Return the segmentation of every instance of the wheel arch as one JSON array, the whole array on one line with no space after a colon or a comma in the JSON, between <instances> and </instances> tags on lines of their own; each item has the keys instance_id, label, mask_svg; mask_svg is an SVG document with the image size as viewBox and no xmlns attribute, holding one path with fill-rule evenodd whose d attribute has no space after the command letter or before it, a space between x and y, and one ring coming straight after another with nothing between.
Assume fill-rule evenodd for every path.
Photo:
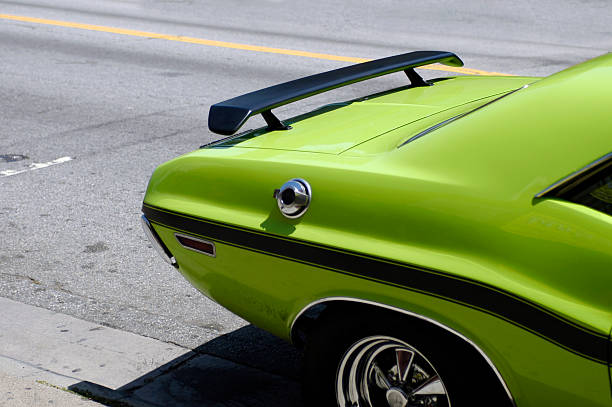
<instances>
[{"instance_id":1,"label":"wheel arch","mask_svg":"<svg viewBox=\"0 0 612 407\"><path fill-rule=\"evenodd\" d=\"M290 329L290 336L292 343L299 347L303 346L306 340L307 333L311 324L315 324L320 315L333 309L342 308L365 308L375 311L393 312L423 321L457 337L466 345L477 351L477 352L490 368L490 372L495 376L505 392L512 406L516 406L515 400L506 382L498 369L486 353L476 344L466 336L447 326L429 317L400 308L378 302L356 298L346 297L327 297L312 302L301 309L293 320Z\"/></svg>"}]
</instances>

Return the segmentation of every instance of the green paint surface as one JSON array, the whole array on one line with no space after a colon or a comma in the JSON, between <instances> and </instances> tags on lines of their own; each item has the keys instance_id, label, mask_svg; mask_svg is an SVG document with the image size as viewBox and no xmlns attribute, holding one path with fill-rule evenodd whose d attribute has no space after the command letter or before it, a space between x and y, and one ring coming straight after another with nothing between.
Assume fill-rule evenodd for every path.
<instances>
[{"instance_id":1,"label":"green paint surface","mask_svg":"<svg viewBox=\"0 0 612 407\"><path fill-rule=\"evenodd\" d=\"M612 57L608 54L546 78L460 77L441 80L426 88L408 88L334 106L292 120L293 130L269 132L260 130L184 155L160 166L151 179L144 203L189 215L244 227L259 233L312 242L425 267L495 287L532 302L555 315L606 337L612 325L612 217L584 206L553 199L533 199L539 191L612 151ZM519 406L609 406L611 401L608 366L575 354L497 316L433 296L354 277L217 242L217 257L213 258L180 247L169 227L154 226L176 259L184 276L205 294L256 325L288 339L292 322L300 310L315 300L339 296L364 299L405 309L432 318L468 337L489 356L503 376ZM307 179L313 190L312 205L302 218L292 221L281 216L272 195L275 188L294 177ZM514 89L521 89L401 147L402 143L431 126L474 109Z\"/></svg>"}]
</instances>

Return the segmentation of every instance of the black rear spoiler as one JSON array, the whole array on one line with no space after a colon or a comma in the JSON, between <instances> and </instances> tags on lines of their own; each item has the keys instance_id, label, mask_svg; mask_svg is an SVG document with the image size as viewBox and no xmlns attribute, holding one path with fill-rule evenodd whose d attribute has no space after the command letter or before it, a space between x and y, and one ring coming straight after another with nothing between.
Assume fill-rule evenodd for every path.
<instances>
[{"instance_id":1,"label":"black rear spoiler","mask_svg":"<svg viewBox=\"0 0 612 407\"><path fill-rule=\"evenodd\" d=\"M353 65L313 75L276 85L239 96L211 106L209 113L208 124L210 131L228 136L239 130L249 117L261 113L270 129L275 130L287 129L291 127L285 125L272 114L271 109L308 97L337 88L376 77L404 70L414 87L431 85L418 75L413 68L434 63L439 63L450 66L463 66L462 60L453 53L440 51L416 51Z\"/></svg>"}]
</instances>

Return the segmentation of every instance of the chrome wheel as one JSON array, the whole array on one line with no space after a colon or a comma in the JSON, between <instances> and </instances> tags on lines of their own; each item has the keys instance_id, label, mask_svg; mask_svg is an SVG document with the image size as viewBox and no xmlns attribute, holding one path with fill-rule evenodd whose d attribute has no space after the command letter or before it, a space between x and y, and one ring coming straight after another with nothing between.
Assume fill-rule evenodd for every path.
<instances>
[{"instance_id":1,"label":"chrome wheel","mask_svg":"<svg viewBox=\"0 0 612 407\"><path fill-rule=\"evenodd\" d=\"M342 407L378 407L382 406L397 407L449 407L451 404L444 384L434 367L418 350L399 339L387 336L371 336L362 339L351 345L341 360L336 377L336 393L338 405Z\"/></svg>"}]
</instances>

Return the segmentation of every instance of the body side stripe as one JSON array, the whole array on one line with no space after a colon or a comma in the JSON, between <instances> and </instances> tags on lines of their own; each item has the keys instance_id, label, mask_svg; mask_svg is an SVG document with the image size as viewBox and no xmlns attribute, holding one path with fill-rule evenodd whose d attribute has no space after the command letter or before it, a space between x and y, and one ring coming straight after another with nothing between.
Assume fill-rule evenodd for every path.
<instances>
[{"instance_id":1,"label":"body side stripe","mask_svg":"<svg viewBox=\"0 0 612 407\"><path fill-rule=\"evenodd\" d=\"M339 249L237 227L173 212L145 204L142 210L150 221L172 228L247 249L357 277L433 296L474 308L503 319L533 333L574 353L600 363L607 363L608 336L578 325L538 305L500 289L433 270Z\"/></svg>"}]
</instances>

